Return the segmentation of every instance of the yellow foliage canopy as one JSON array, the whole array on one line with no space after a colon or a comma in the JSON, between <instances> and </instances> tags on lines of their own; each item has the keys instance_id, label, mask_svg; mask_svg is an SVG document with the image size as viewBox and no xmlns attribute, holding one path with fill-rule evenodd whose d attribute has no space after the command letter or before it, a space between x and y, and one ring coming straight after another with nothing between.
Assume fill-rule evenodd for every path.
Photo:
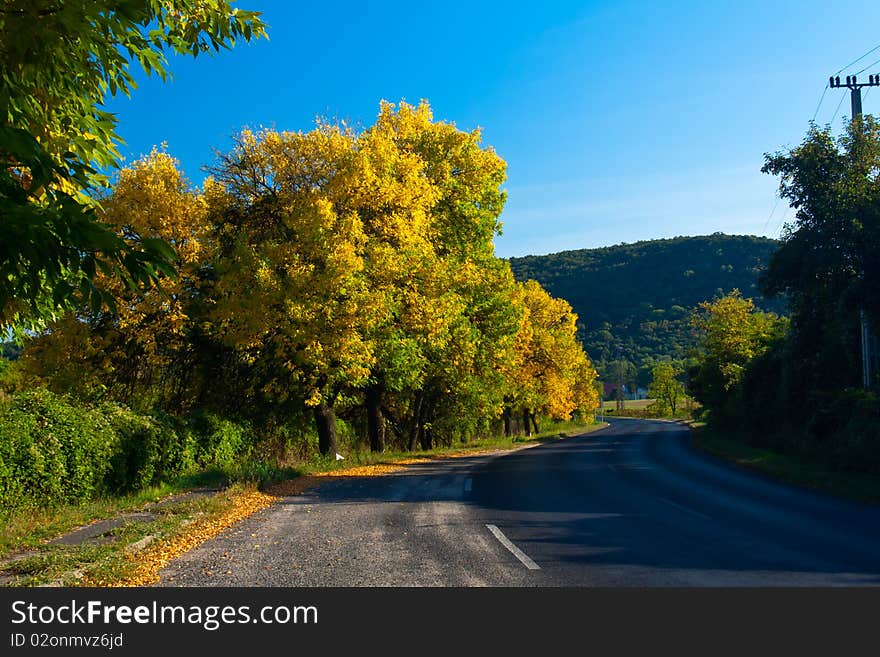
<instances>
[{"instance_id":1,"label":"yellow foliage canopy","mask_svg":"<svg viewBox=\"0 0 880 657\"><path fill-rule=\"evenodd\" d=\"M530 280L519 286L520 301L525 309L525 316L516 340L515 359L509 375L513 383L515 405L561 419L567 419L576 408L591 414L598 405L598 394L594 385L597 374L577 338L577 316L567 301L551 297L537 282Z\"/></svg>"},{"instance_id":2,"label":"yellow foliage canopy","mask_svg":"<svg viewBox=\"0 0 880 657\"><path fill-rule=\"evenodd\" d=\"M55 367L54 381L67 371L67 385L142 387L151 391L159 381L183 390L197 363L205 380L193 399L202 399L205 387L230 385L250 404L257 399L276 410L291 401L323 411L342 401L346 407L372 400L374 416L388 410L422 434L445 426L453 434L462 418L479 418L484 428L508 407L565 419L577 409L589 415L598 404L594 370L577 339L577 318L567 301L553 298L535 282L515 283L508 263L494 256L493 237L499 232L506 164L493 150L482 145L479 131L465 132L433 118L429 105L382 104L376 123L358 134L343 124L319 123L311 132L241 131L231 152L223 154L201 190L192 189L172 157L158 150L122 170L110 196L102 200L102 219L122 234L166 240L177 252L179 275L145 291L127 290L107 271L99 280L120 299L118 314L87 312L66 317L30 349L28 357L43 374ZM148 393L146 403L162 406L161 397Z\"/></svg>"}]
</instances>

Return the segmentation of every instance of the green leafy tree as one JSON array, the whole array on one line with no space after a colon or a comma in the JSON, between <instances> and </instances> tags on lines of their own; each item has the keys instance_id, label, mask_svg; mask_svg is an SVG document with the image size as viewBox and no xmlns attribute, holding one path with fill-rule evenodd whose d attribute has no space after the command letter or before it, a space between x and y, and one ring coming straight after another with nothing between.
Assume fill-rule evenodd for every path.
<instances>
[{"instance_id":1,"label":"green leafy tree","mask_svg":"<svg viewBox=\"0 0 880 657\"><path fill-rule=\"evenodd\" d=\"M636 366L630 361L625 359L617 359L608 364L605 369L605 379L615 386L614 398L616 402L616 406L617 410L623 410L625 404L624 387L630 390L633 389L638 373Z\"/></svg>"},{"instance_id":2,"label":"green leafy tree","mask_svg":"<svg viewBox=\"0 0 880 657\"><path fill-rule=\"evenodd\" d=\"M652 369L652 380L649 386L649 395L654 399L661 412L670 412L674 415L677 409L678 403L684 395L684 386L678 378L684 371L679 363L661 362L654 365Z\"/></svg>"},{"instance_id":3,"label":"green leafy tree","mask_svg":"<svg viewBox=\"0 0 880 657\"><path fill-rule=\"evenodd\" d=\"M235 9L225 0L5 0L0 10L0 202L0 327L33 328L75 302L88 300L95 312L103 305L113 306L113 294L94 285L96 272L119 277L132 289L151 287L162 273L173 276L176 256L167 243L132 232L118 233L99 219L94 198L107 179L99 171L118 164L116 118L102 107L108 95L130 95L135 87L131 64L165 79L168 75L167 51L194 56L232 46L238 40L264 36L264 26L257 13Z\"/></svg>"},{"instance_id":4,"label":"green leafy tree","mask_svg":"<svg viewBox=\"0 0 880 657\"><path fill-rule=\"evenodd\" d=\"M792 330L790 344L793 381L798 381L804 390L837 390L860 385L861 372L859 325L859 312L865 310L875 335L880 329L880 266L877 255L880 244L880 182L876 173L880 164L880 126L874 118L867 115L850 123L841 137L835 138L829 128L812 128L801 145L789 151L767 156L763 171L779 176L781 197L796 209L794 221L788 226L778 250L772 257L760 282L766 294L787 295L791 306Z\"/></svg>"},{"instance_id":5,"label":"green leafy tree","mask_svg":"<svg viewBox=\"0 0 880 657\"><path fill-rule=\"evenodd\" d=\"M875 336L880 328L880 265L876 254L880 245L880 126L873 116L865 115L848 122L839 137L829 127L811 127L802 143L793 149L766 156L763 171L779 177L779 195L797 211L760 281L765 293L788 297L791 309L791 325L785 336L773 341L767 351L748 363L729 417L735 417L745 440L843 468L877 472L879 468L877 375L871 382L873 390L862 390L861 317L863 312Z\"/></svg>"},{"instance_id":6,"label":"green leafy tree","mask_svg":"<svg viewBox=\"0 0 880 657\"><path fill-rule=\"evenodd\" d=\"M738 289L729 294L711 301L701 303L693 313L692 322L700 337L696 364L689 372L690 389L695 399L711 411L721 414L730 406L748 364L767 350L770 344L786 331L787 321L774 314L758 311L751 299L744 299Z\"/></svg>"}]
</instances>

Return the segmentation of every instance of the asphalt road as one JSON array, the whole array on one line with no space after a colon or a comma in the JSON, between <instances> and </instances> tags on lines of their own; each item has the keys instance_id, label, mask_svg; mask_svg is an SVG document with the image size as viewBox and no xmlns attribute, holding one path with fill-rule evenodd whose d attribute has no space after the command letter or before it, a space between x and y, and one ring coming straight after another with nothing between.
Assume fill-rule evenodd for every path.
<instances>
[{"instance_id":1,"label":"asphalt road","mask_svg":"<svg viewBox=\"0 0 880 657\"><path fill-rule=\"evenodd\" d=\"M686 428L674 423L620 419L599 432L498 455L462 458L410 466L403 472L382 477L331 480L307 494L288 498L250 517L168 565L162 572L159 586L783 586L880 585L880 508L851 503L788 486L725 464L688 447Z\"/></svg>"}]
</instances>

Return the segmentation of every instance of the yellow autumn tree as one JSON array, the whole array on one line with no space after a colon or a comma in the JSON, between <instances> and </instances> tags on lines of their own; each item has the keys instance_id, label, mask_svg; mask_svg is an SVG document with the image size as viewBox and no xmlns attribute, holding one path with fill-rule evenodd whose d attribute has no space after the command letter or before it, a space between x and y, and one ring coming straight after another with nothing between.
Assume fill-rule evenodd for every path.
<instances>
[{"instance_id":1,"label":"yellow autumn tree","mask_svg":"<svg viewBox=\"0 0 880 657\"><path fill-rule=\"evenodd\" d=\"M500 187L505 177L505 163L492 149L482 146L480 131L464 132L451 123L435 120L427 102L418 105L382 103L376 124L359 136L357 149L372 166L367 185L381 181L394 200L366 185L365 207L368 259L367 274L372 291L382 294L387 312L372 334L377 358L365 396L372 446L382 448L381 409L387 406L396 412L395 426L409 425L406 446L430 447L438 429L447 437L465 432L467 422L476 418L492 419L500 413L502 382L500 365L518 327L517 310L509 303L514 281L507 264L493 256L493 239L500 228L499 216L506 196Z\"/></svg>"},{"instance_id":2,"label":"yellow autumn tree","mask_svg":"<svg viewBox=\"0 0 880 657\"><path fill-rule=\"evenodd\" d=\"M364 270L375 313L370 323L361 326L375 356L363 393L370 447L374 452L385 449L385 408L391 403L389 398L423 384L427 362L426 346L439 339L444 326L448 303L441 294L443 272L430 239L431 214L440 192L426 174L424 160L406 145L406 139L430 117L407 108L398 114L389 104L383 104L377 122L358 136L354 144L348 189L347 207L362 219L365 238L363 246Z\"/></svg>"},{"instance_id":3,"label":"yellow autumn tree","mask_svg":"<svg viewBox=\"0 0 880 657\"><path fill-rule=\"evenodd\" d=\"M450 322L450 340L433 352L432 385L424 386L423 395L430 401L426 421L449 437L487 430L502 412L505 381L503 372L522 318L522 309L512 302L515 285L508 263L494 256L494 239L501 231L501 214L507 196L501 187L506 178L506 163L491 147L483 144L481 130L462 131L448 121L428 121L408 142L425 162L427 174L442 193L433 210L431 241L449 273L446 278L448 294L460 300L459 312ZM424 104L418 110L430 111Z\"/></svg>"},{"instance_id":4,"label":"yellow autumn tree","mask_svg":"<svg viewBox=\"0 0 880 657\"><path fill-rule=\"evenodd\" d=\"M541 414L557 419L569 419L576 409L590 416L598 405L598 394L594 385L597 374L577 338L577 317L566 300L553 298L536 282L531 280L519 285L519 301L524 309L524 320L516 340L515 357L508 370L510 384L506 428L510 431L510 415L515 409L522 413L525 432L538 431L537 415Z\"/></svg>"},{"instance_id":5,"label":"yellow autumn tree","mask_svg":"<svg viewBox=\"0 0 880 657\"><path fill-rule=\"evenodd\" d=\"M214 263L217 280L210 294L213 306L210 316L213 333L252 366L253 384L261 394L276 400L299 398L313 411L318 431L320 451L325 454L336 451L336 401L364 383L374 359L371 346L364 337L364 326L381 314L368 290L364 275L364 221L350 201L359 193L354 181L359 180L352 148L354 136L342 127L323 124L311 132L244 131L238 136L236 148L224 157L214 173L221 188L210 193L211 214L220 247Z\"/></svg>"},{"instance_id":6,"label":"yellow autumn tree","mask_svg":"<svg viewBox=\"0 0 880 657\"><path fill-rule=\"evenodd\" d=\"M382 450L385 444L385 414L390 412L400 443L430 445L438 428L447 438L476 416L490 422L501 413L504 384L503 363L509 359L522 311L511 301L515 286L508 264L493 256L493 239L500 228L505 164L492 149L481 146L479 131L465 132L448 123L434 120L429 105L382 104L376 123L358 134L341 125L322 123L309 133L243 132L233 152L223 158L214 172L219 191L208 185L205 189L219 249L213 268L218 279L209 292L211 330L248 365L253 386L268 399L300 398L314 410L322 453L335 449L335 411L363 404L371 449Z\"/></svg>"},{"instance_id":7,"label":"yellow autumn tree","mask_svg":"<svg viewBox=\"0 0 880 657\"><path fill-rule=\"evenodd\" d=\"M418 105L382 103L375 123L362 131L323 121L309 132L241 131L229 153L222 154L201 190L191 187L170 155L156 151L121 172L111 194L102 201L101 218L123 236L149 245L151 239L171 246L177 273L168 269L160 287L123 285L117 271L99 270L93 279L119 301L116 314L88 307L64 318L32 343L23 361L59 389L112 397L145 411L160 410L186 418L202 410L259 427L258 435L284 440L263 444L266 449L287 446L290 436L315 435L307 429L313 421L321 454L337 452L336 414L380 452L389 440L398 448L429 448L491 431L502 414L521 413L525 424L537 428L537 415L565 419L578 409L588 414L596 404L595 372L576 339L576 318L567 302L550 297L537 283L516 284L508 263L494 255L494 237L500 233L506 163L482 141L480 130L466 131L434 118L427 102Z\"/></svg>"},{"instance_id":8,"label":"yellow autumn tree","mask_svg":"<svg viewBox=\"0 0 880 657\"><path fill-rule=\"evenodd\" d=\"M116 299L115 312L109 312L99 306L84 308L61 318L43 335L33 341L25 353L24 362L26 369L46 380L55 388L68 392L105 393L114 398L134 405L151 407L157 400L180 396L180 380L187 367L185 362L190 326L188 304L197 285L198 271L206 250L206 204L201 192L193 187L180 170L178 162L165 152L156 151L120 170L111 194L101 200L100 220L126 238L139 241L164 240L175 252L176 270L167 269L158 286L146 288L125 287L122 276L109 268L91 272L96 285Z\"/></svg>"}]
</instances>

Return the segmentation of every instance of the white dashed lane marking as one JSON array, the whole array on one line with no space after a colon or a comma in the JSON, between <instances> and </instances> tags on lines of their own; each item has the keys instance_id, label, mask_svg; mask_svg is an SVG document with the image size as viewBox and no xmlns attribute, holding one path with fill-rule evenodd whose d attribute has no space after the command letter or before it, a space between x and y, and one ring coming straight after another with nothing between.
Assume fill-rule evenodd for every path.
<instances>
[{"instance_id":1,"label":"white dashed lane marking","mask_svg":"<svg viewBox=\"0 0 880 657\"><path fill-rule=\"evenodd\" d=\"M506 548L529 570L537 570L541 568L526 554L510 541L498 527L492 524L487 524L486 526L502 545Z\"/></svg>"}]
</instances>

